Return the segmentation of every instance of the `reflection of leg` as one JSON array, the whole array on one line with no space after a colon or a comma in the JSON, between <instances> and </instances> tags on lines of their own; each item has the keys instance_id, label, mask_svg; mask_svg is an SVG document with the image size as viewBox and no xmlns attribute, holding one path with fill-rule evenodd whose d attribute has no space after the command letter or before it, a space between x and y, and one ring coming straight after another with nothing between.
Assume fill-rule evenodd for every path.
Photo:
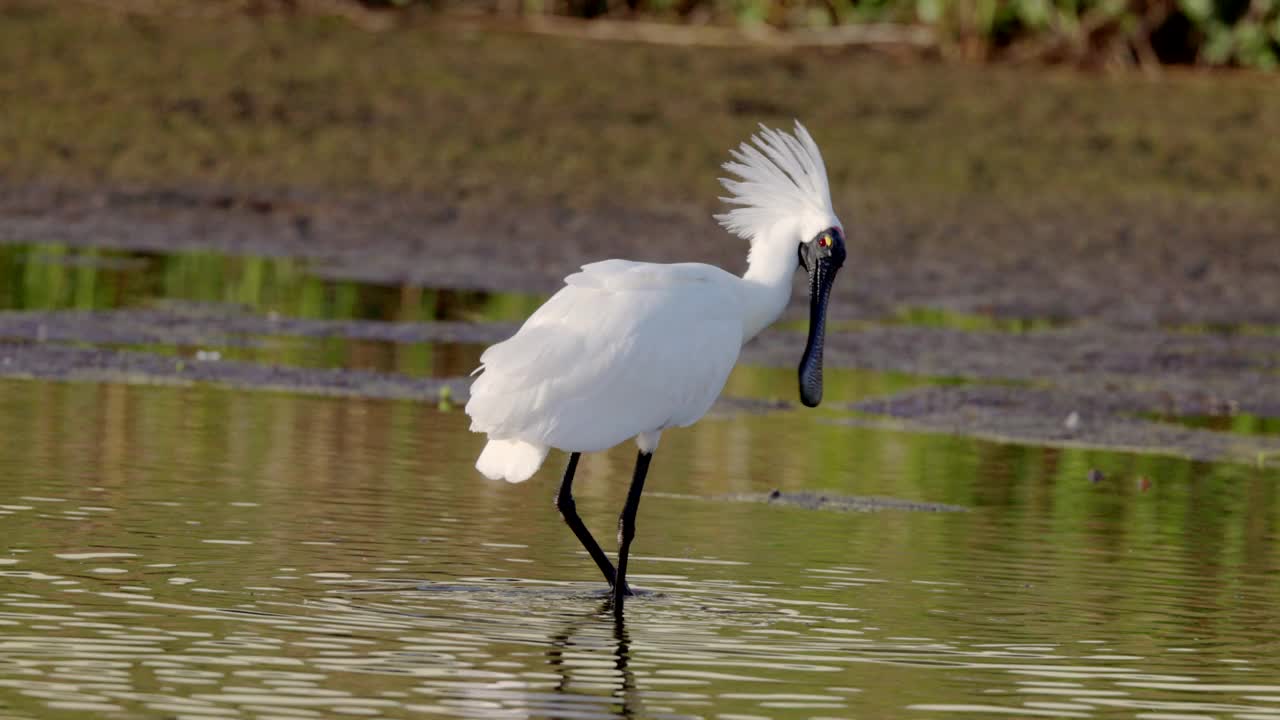
<instances>
[{"instance_id":1,"label":"reflection of leg","mask_svg":"<svg viewBox=\"0 0 1280 720\"><path fill-rule=\"evenodd\" d=\"M632 695L635 688L635 678L629 667L630 656L629 645L629 637L626 630L623 616L619 614L614 614L615 668L621 676L621 686L618 696L622 704L621 717L632 717L633 713L631 705Z\"/></svg>"},{"instance_id":2,"label":"reflection of leg","mask_svg":"<svg viewBox=\"0 0 1280 720\"><path fill-rule=\"evenodd\" d=\"M598 608L587 614L573 617L558 633L551 635L546 647L546 658L550 669L558 678L555 688L556 693L571 693L571 664L566 663L565 655L572 647L579 655L596 644L575 642L575 636L587 625L596 627L598 622L612 622L613 652L614 666L620 677L618 687L612 689L611 694L620 706L615 711L615 717L630 718L637 715L633 708L636 686L634 674L629 668L630 658L629 639L622 616L608 613L613 598L603 600ZM565 709L571 711L584 709L579 701L566 704ZM593 683L599 682L600 677L593 673L590 679ZM589 633L593 636L600 637L595 633Z\"/></svg>"},{"instance_id":3,"label":"reflection of leg","mask_svg":"<svg viewBox=\"0 0 1280 720\"><path fill-rule=\"evenodd\" d=\"M576 504L572 495L572 483L581 452L573 452L571 456L555 501L555 505L565 521L595 562L610 585L614 585L615 573L614 566L581 520L576 511Z\"/></svg>"},{"instance_id":4,"label":"reflection of leg","mask_svg":"<svg viewBox=\"0 0 1280 720\"><path fill-rule=\"evenodd\" d=\"M574 637L586 624L595 622L599 619L607 617L607 612L611 599L605 599L597 609L588 614L571 616L571 620L563 626L559 632L551 636L547 645L546 656L549 665L558 677L556 692L568 692L571 679L570 672L570 667L565 661L565 655L568 648L575 646Z\"/></svg>"},{"instance_id":5,"label":"reflection of leg","mask_svg":"<svg viewBox=\"0 0 1280 720\"><path fill-rule=\"evenodd\" d=\"M570 637L576 629L577 625L570 625L559 634L552 636L546 652L548 662L559 678L555 690L559 692L567 692L569 688L570 676L564 660L565 650L570 645Z\"/></svg>"},{"instance_id":6,"label":"reflection of leg","mask_svg":"<svg viewBox=\"0 0 1280 720\"><path fill-rule=\"evenodd\" d=\"M623 596L631 594L626 584L626 571L630 546L635 534L635 521L639 503L652 454L641 450L638 455L632 481L625 505L619 521L619 546L617 576L614 586L614 614L621 614L623 607Z\"/></svg>"}]
</instances>

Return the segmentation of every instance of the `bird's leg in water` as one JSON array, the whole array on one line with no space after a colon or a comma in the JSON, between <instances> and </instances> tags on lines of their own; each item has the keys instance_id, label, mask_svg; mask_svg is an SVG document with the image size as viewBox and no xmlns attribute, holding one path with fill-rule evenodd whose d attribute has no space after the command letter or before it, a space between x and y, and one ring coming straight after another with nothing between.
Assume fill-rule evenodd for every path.
<instances>
[{"instance_id":1,"label":"bird's leg in water","mask_svg":"<svg viewBox=\"0 0 1280 720\"><path fill-rule=\"evenodd\" d=\"M573 452L571 456L555 501L555 505L565 521L600 569L608 583L613 586L615 577L615 568L578 515L571 488L581 452Z\"/></svg>"},{"instance_id":2,"label":"bird's leg in water","mask_svg":"<svg viewBox=\"0 0 1280 720\"><path fill-rule=\"evenodd\" d=\"M617 577L613 590L615 614L621 614L623 607L623 597L631 593L625 581L629 550L635 533L635 521L641 496L652 453L641 450L638 455L632 481L624 508L619 520L618 538L619 542Z\"/></svg>"}]
</instances>

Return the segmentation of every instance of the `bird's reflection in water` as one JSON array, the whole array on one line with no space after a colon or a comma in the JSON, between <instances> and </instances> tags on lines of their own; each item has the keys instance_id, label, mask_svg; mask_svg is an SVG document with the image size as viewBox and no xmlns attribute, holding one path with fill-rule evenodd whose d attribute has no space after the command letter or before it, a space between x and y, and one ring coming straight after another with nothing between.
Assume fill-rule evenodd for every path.
<instances>
[{"instance_id":1,"label":"bird's reflection in water","mask_svg":"<svg viewBox=\"0 0 1280 720\"><path fill-rule=\"evenodd\" d=\"M601 689L608 689L615 702L614 711L617 717L634 717L638 711L634 674L630 668L630 640L623 617L612 612L611 600L606 600L595 612L575 617L563 626L561 631L551 636L546 655L550 669L560 677L555 690L563 694L574 694L570 688L575 668L586 671L601 665L593 662L588 669L581 660L582 656L602 648L599 630L607 627L609 640L603 645L612 651L612 673L584 672L576 679L578 684L591 684L593 696Z\"/></svg>"}]
</instances>

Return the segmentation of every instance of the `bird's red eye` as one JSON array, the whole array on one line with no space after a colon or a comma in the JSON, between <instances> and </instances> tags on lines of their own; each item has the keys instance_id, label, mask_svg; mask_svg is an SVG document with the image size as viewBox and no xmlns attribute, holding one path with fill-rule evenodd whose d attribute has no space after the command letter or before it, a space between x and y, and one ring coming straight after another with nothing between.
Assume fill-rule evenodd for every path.
<instances>
[{"instance_id":1,"label":"bird's red eye","mask_svg":"<svg viewBox=\"0 0 1280 720\"><path fill-rule=\"evenodd\" d=\"M826 248L830 246L831 244L830 236L825 234L820 236L818 240L820 247Z\"/></svg>"}]
</instances>

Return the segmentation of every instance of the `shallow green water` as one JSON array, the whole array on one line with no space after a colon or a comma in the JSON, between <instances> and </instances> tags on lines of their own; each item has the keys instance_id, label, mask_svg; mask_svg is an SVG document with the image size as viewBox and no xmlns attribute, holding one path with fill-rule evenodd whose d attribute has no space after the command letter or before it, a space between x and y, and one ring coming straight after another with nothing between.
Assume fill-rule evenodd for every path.
<instances>
[{"instance_id":1,"label":"shallow green water","mask_svg":"<svg viewBox=\"0 0 1280 720\"><path fill-rule=\"evenodd\" d=\"M1227 413L1215 415L1165 415L1156 413L1149 416L1162 422L1176 423L1190 427L1244 434L1280 434L1280 419L1256 416L1248 413Z\"/></svg>"},{"instance_id":2,"label":"shallow green water","mask_svg":"<svg viewBox=\"0 0 1280 720\"><path fill-rule=\"evenodd\" d=\"M29 244L0 244L0 310L95 310L134 307L174 306L192 311L222 307L301 318L368 319L406 322L442 320L517 321L530 313L546 298L518 293L495 294L356 282L325 277L324 268L296 258L247 256L198 251L172 253L73 247L57 244L37 243Z\"/></svg>"},{"instance_id":3,"label":"shallow green water","mask_svg":"<svg viewBox=\"0 0 1280 720\"><path fill-rule=\"evenodd\" d=\"M1277 472L1148 456L1022 446L847 426L839 407L941 379L829 368L825 409L743 413L724 406L693 428L665 433L641 508L632 574L644 594L630 602L622 625L606 609L599 575L550 504L564 457L521 486L486 481L471 468L482 443L462 413L423 403L331 398L231 389L0 380L0 718L631 717L1280 717L1280 477ZM177 307L177 316L194 312L409 321L519 315L525 296L472 296L327 281L297 262L207 255L148 255L27 246L0 249L1 307L19 312ZM253 334L222 345L153 344L135 349L260 362L451 376L471 370L481 345ZM576 484L580 512L608 548L635 452L625 446L583 459ZM879 496L965 506L962 513L843 513L723 499L774 490ZM755 400L792 399L795 370L744 366L734 371L724 394Z\"/></svg>"},{"instance_id":4,"label":"shallow green water","mask_svg":"<svg viewBox=\"0 0 1280 720\"><path fill-rule=\"evenodd\" d=\"M0 246L0 312L83 311L154 309L197 320L247 314L260 316L333 320L368 320L407 323L447 321L505 322L521 320L542 302L542 296L517 293L496 294L338 280L326 277L322 269L301 259L230 255L212 252L161 253L33 243ZM336 367L438 377L465 375L475 368L483 346L454 343L403 343L380 339L336 336L306 337L283 335L232 335L228 342L98 343L108 347L195 358L211 352L210 357L275 365L323 368Z\"/></svg>"},{"instance_id":5,"label":"shallow green water","mask_svg":"<svg viewBox=\"0 0 1280 720\"><path fill-rule=\"evenodd\" d=\"M606 613L596 571L550 505L561 457L522 486L488 482L470 469L481 440L467 432L465 415L405 402L342 400L220 390L0 381L0 712L14 717L532 717L925 717L994 715L1084 717L1280 717L1280 559L1277 555L1277 477L1243 467L1198 465L1158 458L1030 448L835 426L819 412L713 418L665 436L640 513L635 583L652 592L629 603L624 626ZM776 488L901 497L967 505L968 513L839 513L691 498ZM578 506L598 535L608 537L623 499L631 447L583 459ZM1109 478L1093 484L1085 476L1097 465Z\"/></svg>"}]
</instances>

